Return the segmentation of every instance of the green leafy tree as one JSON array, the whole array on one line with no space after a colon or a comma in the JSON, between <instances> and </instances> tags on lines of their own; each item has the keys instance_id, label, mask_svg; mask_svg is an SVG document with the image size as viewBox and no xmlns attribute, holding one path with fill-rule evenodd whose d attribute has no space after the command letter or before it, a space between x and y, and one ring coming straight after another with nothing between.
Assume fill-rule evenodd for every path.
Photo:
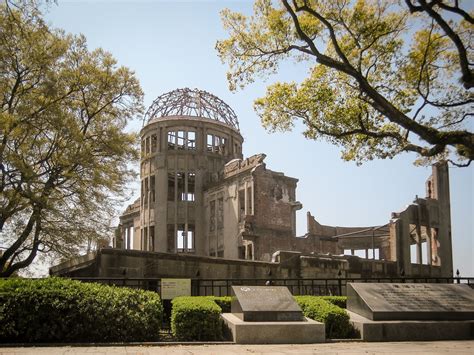
<instances>
[{"instance_id":1,"label":"green leafy tree","mask_svg":"<svg viewBox=\"0 0 474 355\"><path fill-rule=\"evenodd\" d=\"M29 265L41 251L50 255L69 256L77 252L81 246L108 235L110 231L109 223L119 198L124 196L124 187L133 175L128 163L138 158L137 135L124 132L127 122L134 116L142 112L142 91L134 73L124 67L119 67L111 54L101 49L89 51L84 36L73 36L47 26L34 6L12 6L7 2L0 6L0 208L0 246L3 252L0 256L0 276L5 277Z\"/></svg>"},{"instance_id":2,"label":"green leafy tree","mask_svg":"<svg viewBox=\"0 0 474 355\"><path fill-rule=\"evenodd\" d=\"M254 81L256 77L265 78L270 74L277 73L280 62L287 59L311 67L307 76L302 82L278 82L267 87L266 96L255 100L255 108L264 126L271 131L292 129L296 120L301 120L305 126L304 136L311 139L324 139L341 146L343 159L361 162L376 158L390 158L402 152L416 152L420 163L449 158L454 165L468 166L474 158L474 134L467 129L473 114L474 61L473 46L474 19L472 14L462 8L460 1L424 0L389 1L381 0L306 0L280 1L256 0L252 17L225 9L221 14L229 38L217 42L216 48L223 62L228 62L230 69L228 76L231 89L241 88Z\"/></svg>"}]
</instances>

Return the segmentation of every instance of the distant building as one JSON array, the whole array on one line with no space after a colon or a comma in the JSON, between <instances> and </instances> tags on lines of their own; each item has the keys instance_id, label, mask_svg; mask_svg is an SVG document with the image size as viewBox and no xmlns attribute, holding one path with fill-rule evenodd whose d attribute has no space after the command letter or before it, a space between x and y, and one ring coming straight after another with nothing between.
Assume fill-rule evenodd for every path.
<instances>
[{"instance_id":1,"label":"distant building","mask_svg":"<svg viewBox=\"0 0 474 355\"><path fill-rule=\"evenodd\" d=\"M320 225L308 211L308 233L301 237L296 237L296 211L303 207L296 199L297 179L269 170L264 162L265 154L257 154L243 160L242 151L243 138L240 133L238 120L233 110L216 96L201 90L179 89L157 97L145 115L145 124L141 131L140 197L123 212L113 244L113 248L157 253L153 255L134 253L130 254L108 251L109 272L102 266L82 272L91 276L118 275L123 269L136 276L171 276L194 277L193 271L202 263L210 265L224 265L216 259L255 261L281 263L283 259L299 257L297 265L293 262L292 270L278 273L296 277L343 276L394 276L400 274L426 276L452 276L452 254L448 166L444 163L433 164L433 173L427 181L427 198L418 198L401 212L392 214L392 219L385 225L364 227L340 227ZM220 277L234 277L241 274L238 261L228 262L238 269L221 273ZM51 268L52 273L67 274L69 266ZM172 262L152 270L159 260L175 260L176 268ZM199 275L212 277L212 266ZM182 259L171 258L162 253L186 256ZM344 254L357 254L365 261L362 267L357 257ZM89 257L84 267L90 267L92 261ZM135 258L133 262L126 260L125 255ZM76 262L74 272L82 268ZM115 261L109 258L121 254ZM259 275L260 271L254 271L253 276Z\"/></svg>"}]
</instances>

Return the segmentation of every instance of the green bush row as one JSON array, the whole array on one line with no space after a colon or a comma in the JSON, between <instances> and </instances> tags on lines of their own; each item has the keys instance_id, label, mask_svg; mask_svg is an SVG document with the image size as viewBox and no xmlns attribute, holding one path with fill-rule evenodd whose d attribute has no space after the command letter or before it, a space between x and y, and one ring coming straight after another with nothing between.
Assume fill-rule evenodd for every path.
<instances>
[{"instance_id":1,"label":"green bush row","mask_svg":"<svg viewBox=\"0 0 474 355\"><path fill-rule=\"evenodd\" d=\"M152 292L85 283L59 278L49 278L40 280L10 279L0 281L0 342L82 342L127 341L150 341L157 340L163 311L159 296ZM179 340L222 340L222 322L219 315L231 311L231 297L210 297L179 297L173 300L172 305L171 325L173 334ZM349 336L352 330L347 313L335 305L345 307L346 297L326 296L321 297L307 296L295 296L305 316L326 323L326 336L330 338L343 338Z\"/></svg>"},{"instance_id":2,"label":"green bush row","mask_svg":"<svg viewBox=\"0 0 474 355\"><path fill-rule=\"evenodd\" d=\"M171 328L173 336L180 340L190 341L195 340L222 340L222 323L220 316L222 311L221 307L216 304L213 297L191 297L185 296L172 299L171 324Z\"/></svg>"},{"instance_id":3,"label":"green bush row","mask_svg":"<svg viewBox=\"0 0 474 355\"><path fill-rule=\"evenodd\" d=\"M325 324L326 338L346 338L351 336L353 329L349 321L349 316L345 310L319 297L311 296L295 296L295 299L302 309L304 315L307 317Z\"/></svg>"},{"instance_id":4,"label":"green bush row","mask_svg":"<svg viewBox=\"0 0 474 355\"><path fill-rule=\"evenodd\" d=\"M157 340L162 318L162 307L159 296L153 292L108 286L99 284L87 283L58 278L47 278L38 280L14 279L0 280L0 342L85 342L148 341Z\"/></svg>"},{"instance_id":5,"label":"green bush row","mask_svg":"<svg viewBox=\"0 0 474 355\"><path fill-rule=\"evenodd\" d=\"M230 313L231 311L231 301L232 297L228 296L217 297L213 296L206 296L211 299L215 302L221 307L222 311L222 313ZM311 296L317 298L322 299L331 303L332 304L345 309L346 307L347 297L345 296Z\"/></svg>"},{"instance_id":6,"label":"green bush row","mask_svg":"<svg viewBox=\"0 0 474 355\"><path fill-rule=\"evenodd\" d=\"M341 308L346 308L347 296L320 296L318 297L329 302Z\"/></svg>"},{"instance_id":7,"label":"green bush row","mask_svg":"<svg viewBox=\"0 0 474 355\"><path fill-rule=\"evenodd\" d=\"M228 296L223 296L219 297L213 296L208 296L206 297L214 301L221 309L221 313L230 313L231 311L231 303L232 297Z\"/></svg>"}]
</instances>

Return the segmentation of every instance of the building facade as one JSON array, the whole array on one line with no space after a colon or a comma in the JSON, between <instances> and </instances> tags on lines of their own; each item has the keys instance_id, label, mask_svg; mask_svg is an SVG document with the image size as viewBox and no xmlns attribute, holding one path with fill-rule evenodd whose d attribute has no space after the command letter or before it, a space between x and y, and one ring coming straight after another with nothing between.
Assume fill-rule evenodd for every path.
<instances>
[{"instance_id":1,"label":"building facade","mask_svg":"<svg viewBox=\"0 0 474 355\"><path fill-rule=\"evenodd\" d=\"M176 253L191 253L204 256L208 253L204 219L204 192L211 183L217 179L219 173L228 161L242 158L242 147L243 139L239 132L237 117L230 107L216 97L206 92L197 90L180 89L161 96L155 101L146 114L146 123L141 131L141 158L140 165L141 193L140 198L131 205L120 218L120 233L115 243L116 247L139 250Z\"/></svg>"},{"instance_id":2,"label":"building facade","mask_svg":"<svg viewBox=\"0 0 474 355\"><path fill-rule=\"evenodd\" d=\"M108 273L104 271L107 266L97 266L97 270L110 276L121 274L123 268L128 275L163 277L196 277L195 272L202 262L201 275L212 276L212 264L229 278L242 274L239 264L247 271L251 261L255 270L266 270L261 262L279 264L277 274L301 277L370 276L449 276L453 275L448 165L444 162L434 164L426 186L426 198L418 197L401 212L395 212L382 225L362 227L323 226L308 211L307 216L307 233L303 236L296 236L296 211L303 207L296 197L297 179L268 169L265 163L265 154L257 154L245 159L242 155L243 140L236 115L230 107L214 95L200 90L178 89L157 98L146 113L144 126L141 131L140 197L123 212L112 247L134 253L107 253L101 258L111 267ZM156 271L151 265L161 265Z\"/></svg>"}]
</instances>

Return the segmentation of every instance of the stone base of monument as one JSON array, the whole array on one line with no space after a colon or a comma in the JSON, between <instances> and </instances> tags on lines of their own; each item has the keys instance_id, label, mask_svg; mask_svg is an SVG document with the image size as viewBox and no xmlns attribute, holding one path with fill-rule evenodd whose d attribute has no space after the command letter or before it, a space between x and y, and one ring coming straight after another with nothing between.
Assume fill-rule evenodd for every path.
<instances>
[{"instance_id":1,"label":"stone base of monument","mask_svg":"<svg viewBox=\"0 0 474 355\"><path fill-rule=\"evenodd\" d=\"M425 320L421 321L405 320L391 320L373 321L358 314L348 311L351 323L360 333L362 340L371 342L384 341L421 341L444 340L465 340L474 339L474 321L470 320L452 321L453 320L437 321L433 321Z\"/></svg>"},{"instance_id":2,"label":"stone base of monument","mask_svg":"<svg viewBox=\"0 0 474 355\"><path fill-rule=\"evenodd\" d=\"M474 290L467 285L463 284L393 283L347 283L347 311L349 312L351 321L355 328L359 330L362 340L369 341L397 341L474 339Z\"/></svg>"},{"instance_id":3,"label":"stone base of monument","mask_svg":"<svg viewBox=\"0 0 474 355\"><path fill-rule=\"evenodd\" d=\"M302 321L278 321L268 322L244 321L231 313L224 313L221 316L228 330L230 331L233 341L238 344L291 344L318 343L325 342L325 324L307 318Z\"/></svg>"}]
</instances>

